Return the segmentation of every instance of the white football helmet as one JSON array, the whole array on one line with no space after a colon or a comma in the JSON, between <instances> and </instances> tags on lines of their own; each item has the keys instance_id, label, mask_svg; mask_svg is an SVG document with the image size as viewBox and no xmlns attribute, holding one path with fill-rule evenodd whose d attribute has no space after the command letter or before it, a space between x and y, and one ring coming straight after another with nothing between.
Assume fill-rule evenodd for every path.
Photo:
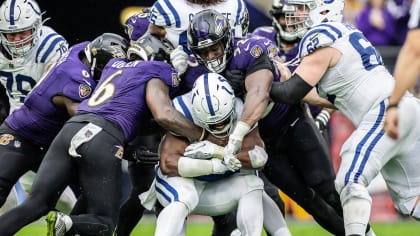
<instances>
[{"instance_id":1,"label":"white football helmet","mask_svg":"<svg viewBox=\"0 0 420 236\"><path fill-rule=\"evenodd\" d=\"M37 44L39 37L39 30L42 24L42 13L37 3L33 0L6 0L0 7L0 25L1 41L4 48L10 53L12 57L22 57L27 54ZM6 36L7 33L18 33L27 30L32 30L31 35L23 39L16 41L9 41Z\"/></svg>"},{"instance_id":2,"label":"white football helmet","mask_svg":"<svg viewBox=\"0 0 420 236\"><path fill-rule=\"evenodd\" d=\"M296 33L297 37L302 38L308 29L316 25L327 22L341 22L343 18L344 4L344 0L285 0L285 3L294 7L294 11L290 11L286 12L286 26L289 27L294 28Z\"/></svg>"},{"instance_id":3,"label":"white football helmet","mask_svg":"<svg viewBox=\"0 0 420 236\"><path fill-rule=\"evenodd\" d=\"M228 136L236 121L235 95L232 88L224 77L216 73L207 73L198 77L194 84L192 91L192 114L195 120L210 133L217 137L224 137Z\"/></svg>"}]
</instances>

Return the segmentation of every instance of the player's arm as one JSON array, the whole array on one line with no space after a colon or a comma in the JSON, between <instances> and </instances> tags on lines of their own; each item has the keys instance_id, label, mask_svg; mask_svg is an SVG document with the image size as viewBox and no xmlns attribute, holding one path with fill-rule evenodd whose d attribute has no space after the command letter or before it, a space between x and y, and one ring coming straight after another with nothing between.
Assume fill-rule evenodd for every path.
<instances>
[{"instance_id":1,"label":"player's arm","mask_svg":"<svg viewBox=\"0 0 420 236\"><path fill-rule=\"evenodd\" d=\"M249 169L259 169L263 167L267 161L268 156L264 148L265 148L264 143L259 134L258 128L253 128L244 138L242 148L237 155L238 159L241 163L242 168ZM224 157L224 147L220 146L209 141L205 140L206 141L197 142L190 145L185 149L184 156L195 159L204 159L217 158L223 161Z\"/></svg>"},{"instance_id":2,"label":"player's arm","mask_svg":"<svg viewBox=\"0 0 420 236\"><path fill-rule=\"evenodd\" d=\"M303 99L303 101L315 106L320 106L331 109L337 109L333 104L326 99L320 97L315 88L312 88L306 95Z\"/></svg>"},{"instance_id":3,"label":"player's arm","mask_svg":"<svg viewBox=\"0 0 420 236\"><path fill-rule=\"evenodd\" d=\"M166 33L166 31L164 27L155 25L156 24L150 23L147 30L148 33L161 37L165 37Z\"/></svg>"},{"instance_id":4,"label":"player's arm","mask_svg":"<svg viewBox=\"0 0 420 236\"><path fill-rule=\"evenodd\" d=\"M282 82L274 82L270 94L272 101L291 104L295 104L301 101L313 88L317 84L329 67L335 65L342 54L337 50L330 47L327 47L318 49L312 53L302 58L301 62L294 72L294 73L289 80Z\"/></svg>"},{"instance_id":5,"label":"player's arm","mask_svg":"<svg viewBox=\"0 0 420 236\"><path fill-rule=\"evenodd\" d=\"M244 109L240 121L244 122L251 127L253 125L260 119L268 104L270 99L269 95L273 79L273 75L271 71L267 69L261 69L263 70L258 70L246 76L245 81L245 87L247 92L246 97L244 103Z\"/></svg>"},{"instance_id":6,"label":"player's arm","mask_svg":"<svg viewBox=\"0 0 420 236\"><path fill-rule=\"evenodd\" d=\"M77 108L80 103L81 102L75 101L65 96L58 95L53 97L52 102L53 102L55 106L66 109L68 113L70 116L74 116L76 113Z\"/></svg>"},{"instance_id":7,"label":"player's arm","mask_svg":"<svg viewBox=\"0 0 420 236\"><path fill-rule=\"evenodd\" d=\"M408 32L406 40L404 44L399 53L396 65L394 74L395 80L395 86L389 100L389 104L387 108L385 119L384 128L386 132L391 138L396 139L399 137L399 129L398 124L399 120L398 115L398 104L403 96L407 90L413 88L416 81L420 72L420 45L418 41L420 34L420 29L412 29Z\"/></svg>"},{"instance_id":8,"label":"player's arm","mask_svg":"<svg viewBox=\"0 0 420 236\"><path fill-rule=\"evenodd\" d=\"M263 168L268 159L268 155L265 151L265 146L263 141L260 136L258 128L254 128L253 130L244 137L242 148L236 157L241 161L242 168L249 169L259 169Z\"/></svg>"},{"instance_id":9,"label":"player's arm","mask_svg":"<svg viewBox=\"0 0 420 236\"><path fill-rule=\"evenodd\" d=\"M175 136L168 131L162 139L160 146L160 168L163 174L173 176L179 176L178 169L178 161L180 157L182 157L185 149L188 145L188 140Z\"/></svg>"},{"instance_id":10,"label":"player's arm","mask_svg":"<svg viewBox=\"0 0 420 236\"><path fill-rule=\"evenodd\" d=\"M225 150L225 163L236 162L234 156L236 154L240 151L244 137L249 132L250 128L260 120L270 100L270 92L272 83L274 79L273 72L269 69L274 69L272 63L267 54L263 53L248 70L245 79L245 83L246 95L244 103L243 112L240 119L235 126L232 133L229 136L229 140Z\"/></svg>"},{"instance_id":11,"label":"player's arm","mask_svg":"<svg viewBox=\"0 0 420 236\"><path fill-rule=\"evenodd\" d=\"M168 131L162 140L160 147L160 168L163 174L171 176L192 177L202 176L206 175L215 174L220 174L224 173L228 170L224 164L222 164L222 160L216 158L204 159L195 159L183 156L184 151L188 144L188 141L184 138L175 136Z\"/></svg>"},{"instance_id":12,"label":"player's arm","mask_svg":"<svg viewBox=\"0 0 420 236\"><path fill-rule=\"evenodd\" d=\"M160 79L155 78L148 81L146 87L146 101L155 121L163 128L185 137L188 137L192 140L199 140L203 138L205 133L204 129L195 125L187 119L186 119L184 115L172 107L171 100L169 96L169 87Z\"/></svg>"},{"instance_id":13,"label":"player's arm","mask_svg":"<svg viewBox=\"0 0 420 236\"><path fill-rule=\"evenodd\" d=\"M401 98L407 90L412 88L417 80L420 73L420 44L418 41L420 37L420 29L413 29L408 32L406 40L404 44L399 53L396 65L395 70L394 76L396 80L395 87L392 94L390 98L390 104L397 105Z\"/></svg>"}]
</instances>

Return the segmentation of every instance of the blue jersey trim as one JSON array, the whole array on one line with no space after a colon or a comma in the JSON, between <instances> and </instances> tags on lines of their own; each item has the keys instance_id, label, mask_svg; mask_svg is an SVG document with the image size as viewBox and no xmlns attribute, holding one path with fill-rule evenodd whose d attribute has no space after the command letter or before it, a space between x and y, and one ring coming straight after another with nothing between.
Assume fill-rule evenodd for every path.
<instances>
[{"instance_id":1,"label":"blue jersey trim","mask_svg":"<svg viewBox=\"0 0 420 236\"><path fill-rule=\"evenodd\" d=\"M165 181L156 174L156 178L157 182L161 184L168 192L172 194L174 202L175 201L179 201L179 196L177 192L169 183ZM158 191L163 197L169 201L167 202L171 202L171 198L167 195L157 186L156 187L156 191Z\"/></svg>"},{"instance_id":2,"label":"blue jersey trim","mask_svg":"<svg viewBox=\"0 0 420 236\"><path fill-rule=\"evenodd\" d=\"M45 63L45 62L50 54L52 53L56 45L60 42L64 41L64 38L63 37L59 37L55 39L53 40L55 41L53 41L48 49L42 57L41 59L41 63Z\"/></svg>"},{"instance_id":3,"label":"blue jersey trim","mask_svg":"<svg viewBox=\"0 0 420 236\"><path fill-rule=\"evenodd\" d=\"M356 148L356 151L354 155L353 160L350 167L345 176L345 184L347 184L350 180L350 176L351 172L355 169L356 164L360 156L362 148L366 145L368 140L378 128L382 122L382 121L384 117L385 107L385 103L381 101L380 107L380 111L378 115L377 119L372 127L362 140L359 143ZM362 173L368 159L372 150L379 140L384 134L383 130L376 135L376 136L369 145L356 174L355 175L352 182L357 183L358 180L361 173Z\"/></svg>"},{"instance_id":4,"label":"blue jersey trim","mask_svg":"<svg viewBox=\"0 0 420 236\"><path fill-rule=\"evenodd\" d=\"M37 63L39 62L38 58L39 58L41 52L44 48L50 39L55 36L59 34L56 33L51 33L53 34L49 34L40 44L37 50L35 58L35 62ZM44 58L44 55L41 57ZM51 45L53 45L52 43Z\"/></svg>"},{"instance_id":5,"label":"blue jersey trim","mask_svg":"<svg viewBox=\"0 0 420 236\"><path fill-rule=\"evenodd\" d=\"M237 25L241 24L241 21L244 20L240 18L241 14L240 14L243 10L244 7L243 6L241 0L237 0L238 4L238 6L236 20L235 19Z\"/></svg>"},{"instance_id":6,"label":"blue jersey trim","mask_svg":"<svg viewBox=\"0 0 420 236\"><path fill-rule=\"evenodd\" d=\"M159 2L155 2L157 3L154 5L156 8L164 18L165 20L166 25L169 26L170 26L170 21L169 17L165 12ZM151 19L151 14L150 17Z\"/></svg>"},{"instance_id":7,"label":"blue jersey trim","mask_svg":"<svg viewBox=\"0 0 420 236\"><path fill-rule=\"evenodd\" d=\"M175 23L177 28L179 28L181 25L180 21L180 17L177 11L174 6L173 6L169 0L164 0L164 1L167 5L171 12L172 12L175 19Z\"/></svg>"}]
</instances>

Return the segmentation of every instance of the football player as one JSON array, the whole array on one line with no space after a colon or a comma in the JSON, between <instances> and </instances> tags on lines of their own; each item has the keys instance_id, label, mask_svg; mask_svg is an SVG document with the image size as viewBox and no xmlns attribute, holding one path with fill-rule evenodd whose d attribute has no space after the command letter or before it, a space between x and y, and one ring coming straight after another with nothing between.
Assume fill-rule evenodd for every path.
<instances>
[{"instance_id":1,"label":"football player","mask_svg":"<svg viewBox=\"0 0 420 236\"><path fill-rule=\"evenodd\" d=\"M417 122L420 116L420 107L418 99L408 95L403 98L399 106L400 114L407 114L400 117L400 133L401 137L395 140L385 134L383 127L385 112L395 81L384 65L381 56L359 30L350 24L342 23L344 4L344 0L337 0L330 2L322 2L309 0L301 1L288 0L288 4L293 5L293 10L290 14L286 14L286 23L301 40L299 46L300 50L298 54L301 62L290 79L284 82L274 84L270 96L276 101L294 103L301 100L316 86L319 93L322 97L326 98L340 110L357 128L342 146L341 154L342 160L336 178L336 188L339 193L343 211L345 231L345 235L364 235L370 215L372 200L367 187L379 172L383 175L396 209L403 214L419 219L420 173L413 167L418 165L420 161L417 157L420 137L420 127Z\"/></svg>"},{"instance_id":2,"label":"football player","mask_svg":"<svg viewBox=\"0 0 420 236\"><path fill-rule=\"evenodd\" d=\"M52 209L56 194L61 192L71 179L73 175L76 175L82 190L86 205L85 212L68 216L60 212L52 211L47 215L48 230L47 235L63 235L67 232L78 234L95 234L112 235L115 227L118 216L119 203L121 196L121 159L123 155L123 146L135 137L139 128L146 125L152 117L163 127L185 135L195 140L203 134L203 129L190 122L172 108L170 98L177 90L180 81L177 72L168 64L170 52L173 48L169 42L160 40L151 35L145 35L127 49L128 62L125 58L116 58L108 62L103 71L99 82L93 94L88 100L84 100L78 107L76 115L66 122L61 131L51 145L38 171L38 177L27 200L18 207L0 217L0 235L11 235L25 225L37 219ZM24 214L25 220L21 219Z\"/></svg>"},{"instance_id":3,"label":"football player","mask_svg":"<svg viewBox=\"0 0 420 236\"><path fill-rule=\"evenodd\" d=\"M22 105L25 98L40 79L42 74L64 54L68 48L68 44L65 39L51 28L43 24L46 20L42 19L42 12L35 0L7 0L2 2L0 9L0 79L0 84L6 89L0 91L0 93L6 92L2 96L7 96L7 103L2 108L2 112L10 112L8 114ZM28 183L33 181L30 176L25 176L23 180ZM65 192L69 198L74 197L71 192ZM18 181L16 190L23 188ZM74 204L74 201L66 202L66 204L70 205ZM16 197L19 202L23 199Z\"/></svg>"},{"instance_id":4,"label":"football player","mask_svg":"<svg viewBox=\"0 0 420 236\"><path fill-rule=\"evenodd\" d=\"M238 227L241 232L248 235L260 235L263 218L265 224L269 220L276 221L275 225L267 226L268 231L274 235L290 235L281 213L272 201L267 195L262 195L262 180L257 177L252 169L262 168L267 160L267 155L263 149L264 145L258 133L258 128L254 128L246 137L245 144L239 156L245 169L235 173L223 163L223 147L206 141L191 144L187 139L167 132L161 144L160 155L160 169L157 170L156 185L151 191L156 194L159 201L164 207L159 215L155 235L168 235L172 233L177 235L181 232L185 217L190 213L214 216L228 213L232 211L238 211L237 217ZM206 73L197 79L192 91L173 100L175 107L189 119L226 143L227 137L240 114L243 103L235 97L232 89L226 80L221 75L214 73ZM146 193L143 199L151 198ZM264 218L262 215L264 205ZM272 213L275 209L277 214Z\"/></svg>"},{"instance_id":5,"label":"football player","mask_svg":"<svg viewBox=\"0 0 420 236\"><path fill-rule=\"evenodd\" d=\"M15 110L0 127L0 132L4 145L0 145L0 163L5 168L0 169L0 194L2 205L13 185L19 177L29 170L37 171L46 151L66 121L76 113L76 109L80 102L90 97L95 87L103 68L108 60L114 57L124 57L128 42L121 36L109 33L105 33L91 42L86 41L72 46L68 52L42 78L21 107Z\"/></svg>"}]
</instances>

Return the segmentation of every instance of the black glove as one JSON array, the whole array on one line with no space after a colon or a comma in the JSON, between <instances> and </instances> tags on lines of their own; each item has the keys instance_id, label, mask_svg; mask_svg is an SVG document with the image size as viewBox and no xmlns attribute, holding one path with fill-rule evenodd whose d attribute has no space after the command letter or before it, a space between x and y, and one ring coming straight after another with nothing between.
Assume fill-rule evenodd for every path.
<instances>
[{"instance_id":1,"label":"black glove","mask_svg":"<svg viewBox=\"0 0 420 236\"><path fill-rule=\"evenodd\" d=\"M245 73L239 70L226 70L224 74L224 76L232 87L234 91L236 97L243 98L246 92L245 85L245 77L246 77Z\"/></svg>"},{"instance_id":2,"label":"black glove","mask_svg":"<svg viewBox=\"0 0 420 236\"><path fill-rule=\"evenodd\" d=\"M125 150L124 153L123 159L134 162L139 164L150 165L154 165L158 163L159 159L158 153L153 152L147 149L146 147L142 146L128 145Z\"/></svg>"}]
</instances>

